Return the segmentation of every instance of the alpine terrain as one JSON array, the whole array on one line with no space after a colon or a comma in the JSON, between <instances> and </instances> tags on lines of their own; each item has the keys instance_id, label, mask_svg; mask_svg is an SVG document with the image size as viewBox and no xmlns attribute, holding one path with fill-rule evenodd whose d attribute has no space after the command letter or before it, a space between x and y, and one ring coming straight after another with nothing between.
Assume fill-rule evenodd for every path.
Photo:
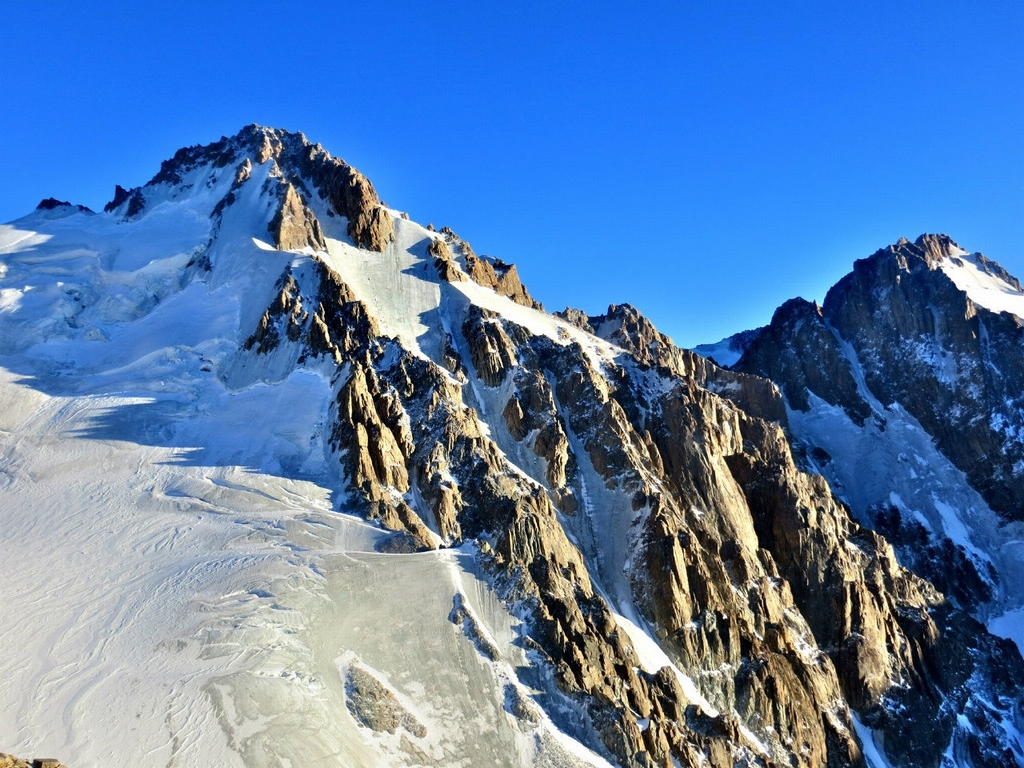
<instances>
[{"instance_id":1,"label":"alpine terrain","mask_svg":"<svg viewBox=\"0 0 1024 768\"><path fill-rule=\"evenodd\" d=\"M0 612L0 749L23 757L47 753L69 766L876 766L1004 766L1024 763L1024 662L1015 641L1024 610L1020 556L1024 518L1024 292L1000 267L940 236L901 242L856 265L819 306L796 300L781 307L770 325L705 350L714 360L675 346L631 305L611 305L604 315L543 311L509 263L478 254L450 228L423 227L381 202L370 180L302 135L253 125L211 144L179 150L145 186L118 190L102 213L52 199L0 230L0 514L5 568Z\"/></svg>"}]
</instances>

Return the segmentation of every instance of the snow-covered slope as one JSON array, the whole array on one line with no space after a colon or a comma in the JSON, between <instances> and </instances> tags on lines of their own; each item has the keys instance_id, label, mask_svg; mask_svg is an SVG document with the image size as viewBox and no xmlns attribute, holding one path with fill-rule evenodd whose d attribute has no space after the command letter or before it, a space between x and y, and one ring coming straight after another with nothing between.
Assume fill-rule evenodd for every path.
<instances>
[{"instance_id":1,"label":"snow-covered slope","mask_svg":"<svg viewBox=\"0 0 1024 768\"><path fill-rule=\"evenodd\" d=\"M383 206L366 178L299 134L251 126L231 138L179 151L147 185L119 192L101 215L52 202L0 229L0 521L9 576L0 589L0 748L21 754L53 753L70 765L601 765L645 766L822 765L933 765L947 753L985 766L1024 755L1016 723L1024 663L896 561L889 544L856 525L822 480L798 470L781 429L760 417L785 414L779 391L763 379L729 372L673 345L627 304L598 317L546 315L506 264L481 260L450 230L434 232ZM936 500L927 524L957 536L979 564L992 555L963 510L947 513ZM872 465L878 486L909 509L921 499ZM845 486L859 477L856 469L831 475Z\"/></svg>"},{"instance_id":2,"label":"snow-covered slope","mask_svg":"<svg viewBox=\"0 0 1024 768\"><path fill-rule=\"evenodd\" d=\"M120 215L41 211L0 228L0 463L2 558L7 565L0 608L0 733L9 752L59 755L68 765L199 765L604 764L603 760L560 732L536 706L532 723L510 712L520 683L517 668L527 666L524 650L515 644L519 622L482 582L470 550L382 555L390 533L346 512L344 489L324 447L331 377L313 365L236 390L217 374L231 369L243 328L254 327L283 268L308 262L311 256L278 251L266 243L267 206L257 182L241 192L216 233L211 231L211 211L231 186L231 167L215 179L204 166L180 185L203 191L181 196L150 194L146 214L131 221ZM425 261L412 252L425 231L406 223L390 260L335 241L330 250L361 295L373 298L386 333L437 352L417 313L437 309L438 284L401 274ZM348 702L352 668L369 673L421 725L376 731L356 719ZM490 660L449 617L458 600L499 652ZM199 262L216 261L208 273Z\"/></svg>"},{"instance_id":3,"label":"snow-covered slope","mask_svg":"<svg viewBox=\"0 0 1024 768\"><path fill-rule=\"evenodd\" d=\"M994 312L1008 312L1020 318L1024 318L1024 294L1018 281L1007 274L1002 268L978 254L970 254L960 249L941 261L940 268L973 302Z\"/></svg>"}]
</instances>

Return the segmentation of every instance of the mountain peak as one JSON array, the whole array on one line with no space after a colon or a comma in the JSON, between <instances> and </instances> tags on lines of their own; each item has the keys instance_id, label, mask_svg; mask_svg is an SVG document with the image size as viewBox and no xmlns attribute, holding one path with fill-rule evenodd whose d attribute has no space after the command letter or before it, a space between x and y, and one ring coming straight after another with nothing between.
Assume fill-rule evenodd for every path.
<instances>
[{"instance_id":1,"label":"mountain peak","mask_svg":"<svg viewBox=\"0 0 1024 768\"><path fill-rule=\"evenodd\" d=\"M141 188L125 189L118 185L113 200L103 209L130 218L145 213L149 200L189 193L199 183L199 172L209 168L210 176L204 183L208 188L220 169L237 166L234 185L214 209L215 213L231 204L238 187L247 181L249 175L242 168L246 163L260 165L270 162L275 164L274 175L282 182L277 191L280 205L296 211L296 199L286 193L289 185L301 193L303 210L307 207L313 194L325 201L328 215L338 215L348 219L348 234L357 246L380 252L394 240L394 230L390 214L382 204L371 182L364 175L341 159L333 157L319 144L313 144L301 133L250 124L231 137L224 136L210 144L184 147L162 163L159 172ZM311 214L301 213L299 219L310 220Z\"/></svg>"},{"instance_id":2,"label":"mountain peak","mask_svg":"<svg viewBox=\"0 0 1024 768\"><path fill-rule=\"evenodd\" d=\"M118 189L107 214L75 215L59 200L18 226L0 227L0 509L12 571L2 592L0 711L15 713L14 747L58 738L71 765L167 762L259 765L268 762L404 765L410 762L568 766L861 766L876 737L895 767L939 766L945 753L977 755L975 767L1004 765L1024 752L1018 727L1024 662L900 563L886 540L860 527L822 477L802 472L799 463L846 467L841 487L864 515L880 502L885 521L922 510L936 541L930 573L950 584L950 564L975 582L949 595L963 607L1005 608L980 552L994 524L965 534L984 502L963 493L965 477L1000 482L1010 503L1024 496L1013 474L1024 458L1017 446L954 466L937 449L1020 443L1023 369L1018 318L977 309L927 260L955 250L938 235L891 245L820 306L799 299L786 305L729 372L676 346L631 304L614 304L602 315L547 316L527 294L510 263L476 254L453 230L425 228L384 207L366 177L299 134L251 124L211 144L182 148L143 187ZM762 361L783 376L792 417L775 383L741 370ZM830 441L790 442L811 418ZM1006 583L1006 595L1024 595L1017 559ZM972 275L976 255L942 261ZM40 630L39 616L65 616L55 632ZM964 543L961 552L938 542L944 529ZM925 532L891 526L906 541L928 539ZM943 460L947 485L926 485ZM949 416L934 440L919 431ZM89 674L66 673L81 659Z\"/></svg>"},{"instance_id":3,"label":"mountain peak","mask_svg":"<svg viewBox=\"0 0 1024 768\"><path fill-rule=\"evenodd\" d=\"M182 182L182 176L201 164L209 164L216 168L238 163L245 156L250 156L256 162L261 164L272 158L276 160L287 154L298 154L308 149L323 153L325 161L332 159L319 144L313 146L302 133L262 126L254 123L245 126L231 137L223 136L217 141L204 145L193 145L179 149L170 159L163 161L160 171L144 186L150 186L163 183L177 184Z\"/></svg>"},{"instance_id":4,"label":"mountain peak","mask_svg":"<svg viewBox=\"0 0 1024 768\"><path fill-rule=\"evenodd\" d=\"M903 236L894 244L880 250L875 254L893 254L904 259L924 261L931 268L935 268L945 259L966 255L967 251L962 248L949 236L945 234L930 234L926 233L920 235L913 243Z\"/></svg>"},{"instance_id":5,"label":"mountain peak","mask_svg":"<svg viewBox=\"0 0 1024 768\"><path fill-rule=\"evenodd\" d=\"M36 208L36 212L44 212L56 217L71 215L77 213L86 213L90 214L94 213L91 209L85 206L71 203L67 201L62 201L51 197L41 201Z\"/></svg>"}]
</instances>

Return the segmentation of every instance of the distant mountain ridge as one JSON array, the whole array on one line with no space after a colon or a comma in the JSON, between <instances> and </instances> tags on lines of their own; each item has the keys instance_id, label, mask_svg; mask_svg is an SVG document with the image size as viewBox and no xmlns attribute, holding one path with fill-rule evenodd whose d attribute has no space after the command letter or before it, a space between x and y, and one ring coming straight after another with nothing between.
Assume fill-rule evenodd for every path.
<instances>
[{"instance_id":1,"label":"distant mountain ridge","mask_svg":"<svg viewBox=\"0 0 1024 768\"><path fill-rule=\"evenodd\" d=\"M914 244L905 239L855 264L854 271L830 290L822 307L796 298L780 307L769 326L744 335L744 349L732 368L769 377L778 384L791 408L790 427L814 465L842 487L862 522L883 531L898 546L905 560L966 606L976 609L995 601L990 610L1019 608L1019 557L1013 545L1024 509L1024 444L1021 440L1024 361L1023 301L1019 281L980 254L969 254L945 235L922 235ZM870 482L852 478L851 433L856 432L860 453L890 456L888 466L872 466ZM905 428L933 445L939 456L927 462L934 475L928 480L908 457L908 445L921 441L904 433ZM851 424L827 423L826 412L839 408ZM894 419L901 428L886 430Z\"/></svg>"},{"instance_id":2,"label":"distant mountain ridge","mask_svg":"<svg viewBox=\"0 0 1024 768\"><path fill-rule=\"evenodd\" d=\"M968 534L949 535L962 577L943 586L952 602L906 564L938 580L949 497L936 500L924 551L916 560L906 471L890 488L887 507L850 500L857 456L823 443L810 418L827 434L841 413L844 434L885 441L928 420L901 404L891 416L878 393L914 391L920 370L946 370L944 340L907 371L894 367L928 330L971 347L969 330L915 302L920 293L956 303L960 294L928 274L947 268L977 289L1020 291L997 267L939 237L898 243L837 287L835 329L821 307L791 302L769 326L742 338L733 370L676 347L631 305L612 305L604 315L543 312L509 263L478 256L453 230L422 227L382 204L369 179L298 134L252 125L209 145L182 149L143 187L123 189L99 215L57 202L0 229L0 461L6 500L0 521L10 533L16 561L65 563L50 581L34 564L15 575L4 593L0 672L13 682L0 696L0 727L20 753L39 741L71 766L104 760L127 765L153 754L169 764L207 759L237 765L326 764L721 766L1003 765L1024 759L1020 724L1024 665L1016 645L985 632L985 605L1004 605L1002 565ZM1013 517L1015 453L986 476L965 452L957 456L1000 514ZM912 341L879 330L855 342L851 334L881 316L880 277L891 277ZM963 319L996 351L1013 342L1013 319L967 304ZM71 615L61 632L40 639L15 616ZM1017 429L1006 409L1007 428L978 426L972 440L1005 447ZM978 386L993 399L1011 390L1013 371L984 374ZM851 348L891 362L893 377L859 366ZM967 407L954 389L935 385L942 408ZM878 470L861 495L870 499L893 478ZM33 706L43 696L64 719Z\"/></svg>"},{"instance_id":3,"label":"distant mountain ridge","mask_svg":"<svg viewBox=\"0 0 1024 768\"><path fill-rule=\"evenodd\" d=\"M970 255L945 236L922 235L914 244L905 239L855 264L854 271L830 290L821 309L796 300L782 306L771 324L749 343L736 368L762 372L782 385L798 407L804 408L807 393L813 392L830 404L841 406L851 418L862 423L872 411L866 399L874 396L884 404L898 402L917 418L994 509L1011 519L1024 518L1024 444L1016 437L1023 424L1020 386L1024 372L1020 350L1024 335L1018 315L987 308L978 278L1002 285L1006 295L1016 295L1019 313L1024 313L1020 284L1002 269L979 254ZM805 336L813 333L821 349L794 348L793 358L773 354L778 342L768 340L783 326L791 327L802 322L823 330L794 329ZM849 342L863 367L865 394L859 394L851 364L842 357L842 343ZM815 382L811 356L830 361L825 379ZM973 279L979 290L959 286Z\"/></svg>"}]
</instances>

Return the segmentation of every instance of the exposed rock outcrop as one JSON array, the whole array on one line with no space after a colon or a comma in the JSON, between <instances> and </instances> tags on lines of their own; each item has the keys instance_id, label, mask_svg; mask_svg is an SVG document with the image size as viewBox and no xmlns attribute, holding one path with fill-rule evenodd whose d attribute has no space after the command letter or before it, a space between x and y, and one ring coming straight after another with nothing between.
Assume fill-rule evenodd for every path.
<instances>
[{"instance_id":1,"label":"exposed rock outcrop","mask_svg":"<svg viewBox=\"0 0 1024 768\"><path fill-rule=\"evenodd\" d=\"M121 186L116 184L114 196L111 201L104 206L104 212L111 212L115 210L123 204L130 196L130 192Z\"/></svg>"},{"instance_id":2,"label":"exposed rock outcrop","mask_svg":"<svg viewBox=\"0 0 1024 768\"><path fill-rule=\"evenodd\" d=\"M36 758L29 760L20 759L8 754L0 753L0 768L66 768L59 760L49 758Z\"/></svg>"},{"instance_id":3,"label":"exposed rock outcrop","mask_svg":"<svg viewBox=\"0 0 1024 768\"><path fill-rule=\"evenodd\" d=\"M374 251L382 251L395 239L391 214L381 203L374 187L364 175L338 158L334 158L319 145L311 145L301 133L290 133L253 125L245 128L238 137L250 150L256 152L257 162L262 163L274 160L285 170L286 178L294 183L298 179L308 179L326 202L332 212L348 219L348 234L357 246Z\"/></svg>"},{"instance_id":4,"label":"exposed rock outcrop","mask_svg":"<svg viewBox=\"0 0 1024 768\"><path fill-rule=\"evenodd\" d=\"M503 383L509 372L516 364L516 348L495 312L472 305L469 310L462 330L472 357L472 362L477 374L488 387L496 387Z\"/></svg>"},{"instance_id":5,"label":"exposed rock outcrop","mask_svg":"<svg viewBox=\"0 0 1024 768\"><path fill-rule=\"evenodd\" d=\"M723 368L675 345L630 305L611 306L605 316L569 318L615 346L602 358L565 329L550 339L462 299L449 305L437 361L382 337L367 308L326 264L313 257L311 269L287 268L275 297L246 343L250 354L276 354L288 347L296 360L335 366L327 443L353 504L392 532L386 552L476 543L481 567L499 594L525 621L522 641L580 718L561 725L621 766L789 764L795 768L864 765L850 708L886 739L899 766L935 766L951 741L976 755L976 765L995 765L1001 743L998 728L977 713L1012 719L1021 695L997 675L1024 673L1019 657L950 605L932 586L900 566L886 540L856 524L822 478L799 470L784 433L786 409L780 390L764 378ZM865 401L838 342L816 306L793 303L781 317L834 354L834 382L795 359L783 361L809 392L828 383L830 396L856 416ZM442 281L489 278L470 248L447 229L426 248ZM644 668L616 614L634 610L693 688L685 691L674 671ZM457 600L450 617L491 661L497 652ZM289 165L267 136L266 161ZM514 465L506 449L533 458ZM980 720L967 729L960 717Z\"/></svg>"},{"instance_id":6,"label":"exposed rock outcrop","mask_svg":"<svg viewBox=\"0 0 1024 768\"><path fill-rule=\"evenodd\" d=\"M348 670L346 678L346 705L353 717L359 722L374 731L395 734L400 727L418 739L427 736L427 729L416 717L403 707L393 692L368 672L360 667L352 665Z\"/></svg>"},{"instance_id":7,"label":"exposed rock outcrop","mask_svg":"<svg viewBox=\"0 0 1024 768\"><path fill-rule=\"evenodd\" d=\"M633 361L643 369L654 368L660 375L687 379L732 401L749 413L784 425L786 421L785 405L777 386L764 378L724 369L695 353L675 346L671 339L657 330L651 321L629 304L617 305L612 304L604 315L587 317L585 321L577 315L569 314L577 327L592 329L595 335L609 340L628 352Z\"/></svg>"},{"instance_id":8,"label":"exposed rock outcrop","mask_svg":"<svg viewBox=\"0 0 1024 768\"><path fill-rule=\"evenodd\" d=\"M961 687L970 678L986 691L998 686L990 668L1018 662L989 646L995 641L976 626L972 634L955 628L967 618L949 608L934 588L899 566L885 541L855 524L821 479L798 471L781 429L749 415L702 387L717 376L711 363L685 371L685 356L668 353L678 371L660 368L679 383L653 402L644 383L646 357L636 369L598 374L582 350L572 353L498 319L515 350L517 384L531 368L545 372L540 379L557 382L551 402L516 391L503 414L512 437L525 436L527 412L557 424L563 418L600 476L642 512L630 526L636 547L627 556L633 597L676 652L682 667L695 673L712 704L737 713L781 761L799 743L807 765L848 765L860 761L860 748L851 736L846 701L889 738L913 743L920 756L904 764L932 765L952 738L978 744L999 739L992 727L961 731L944 714L950 702L948 686L959 685L958 712L980 704ZM956 682L936 679L931 667L953 657L965 672ZM608 552L593 552L590 564L607 582L618 567ZM907 691L931 691L913 700L914 717L894 717L888 702L909 701ZM588 540L587 523L598 525L590 508L575 536ZM930 612L959 617L953 622L935 623ZM1006 717L1014 705L1002 705Z\"/></svg>"},{"instance_id":9,"label":"exposed rock outcrop","mask_svg":"<svg viewBox=\"0 0 1024 768\"><path fill-rule=\"evenodd\" d=\"M443 227L440 232L444 239L431 241L431 252L441 278L450 282L464 280L463 274L482 286L489 288L519 304L540 310L544 307L531 297L520 279L515 265L506 263L500 259L476 255L469 243L462 239L449 227ZM457 269L456 254L461 258L463 273Z\"/></svg>"},{"instance_id":10,"label":"exposed rock outcrop","mask_svg":"<svg viewBox=\"0 0 1024 768\"><path fill-rule=\"evenodd\" d=\"M750 343L737 366L739 370L756 371L774 382L785 382L787 398L793 407L804 410L809 408L808 394L813 393L828 403L842 407L853 421L862 425L871 414L871 408L858 391L849 360L843 354L839 342L825 321L820 305L797 298L786 302L776 311L770 324ZM792 338L794 343L781 343Z\"/></svg>"},{"instance_id":11,"label":"exposed rock outcrop","mask_svg":"<svg viewBox=\"0 0 1024 768\"><path fill-rule=\"evenodd\" d=\"M364 175L341 160L333 157L318 144L311 144L303 134L263 127L254 124L245 127L233 137L224 137L211 144L182 148L171 158L162 163L160 171L141 189L125 190L118 185L114 198L103 210L113 211L128 203L125 214L129 219L145 208L144 189L164 185L182 188L187 175L198 168L220 169L232 164L243 164L252 157L258 165L273 161L279 168L283 180L295 187L296 195L309 198L314 192L326 201L330 214L347 218L347 233L357 246L380 252L395 240L391 213L381 204L375 188ZM247 179L251 168L251 161L247 172L235 176L236 187ZM299 218L306 230L306 213ZM292 213L299 209L292 204Z\"/></svg>"},{"instance_id":12,"label":"exposed rock outcrop","mask_svg":"<svg viewBox=\"0 0 1024 768\"><path fill-rule=\"evenodd\" d=\"M560 317L578 328L589 333L594 333L594 328L590 325L589 316L582 310L568 307L564 310L559 312L554 312L555 316Z\"/></svg>"},{"instance_id":13,"label":"exposed rock outcrop","mask_svg":"<svg viewBox=\"0 0 1024 768\"><path fill-rule=\"evenodd\" d=\"M104 206L104 212L113 212L124 207L124 216L129 219L138 215L145 209L146 200L141 189L137 188L130 190L126 190L119 185L116 185L114 198Z\"/></svg>"},{"instance_id":14,"label":"exposed rock outcrop","mask_svg":"<svg viewBox=\"0 0 1024 768\"><path fill-rule=\"evenodd\" d=\"M349 355L366 350L374 344L379 333L377 325L363 304L356 299L347 285L321 261L315 259L312 287L305 296L291 267L287 268L277 282L278 294L274 301L264 312L256 328L243 344L244 349L255 349L258 353L266 354L276 349L284 339L294 342L302 341L303 349L297 360L301 363L307 356L316 357L327 354L339 364Z\"/></svg>"},{"instance_id":15,"label":"exposed rock outcrop","mask_svg":"<svg viewBox=\"0 0 1024 768\"><path fill-rule=\"evenodd\" d=\"M743 339L736 371L679 348L630 304L613 305L598 317L567 309L558 319L521 309L461 281L471 280L536 311L513 266L478 255L449 228L432 235L393 218L367 179L300 134L249 126L232 138L179 151L144 188L118 191L109 208L118 218L146 217L167 201L211 208L208 244L169 258L170 277L216 301L230 293L235 314L221 321L215 345L231 352L180 364L187 387L199 382L192 364L230 394L258 382L300 384L309 442L288 420L278 420L274 439L288 442L287 454L274 454L288 480L314 480L347 513L361 514L388 532L366 533L375 565L403 558L422 573L445 572L441 602L424 600L425 611L441 609L442 641L494 674L495 705L539 750L551 723L617 766L670 768L785 765L794 768L866 765L860 733L870 732L898 768L935 768L945 761L986 768L1021 760L1024 663L1015 646L992 636L961 608L980 606L996 590L968 536L959 549L940 550L935 526L923 533L907 522L914 510L874 476L880 503L859 513L860 524L822 476L808 472L842 460L811 441L799 441L798 428L807 428L810 410L827 413L852 441L866 429L873 438L899 425L930 436L914 445L929 457L938 457L930 438L1010 517L1021 489L1016 473L1024 407L1016 363L998 357L1021 356L1021 318L982 310L942 274L955 258L993 280L1020 286L985 259L959 251L947 238L904 240L858 265L821 305L795 300L778 311L771 325ZM344 706L368 736L417 759L443 747L421 705L384 673L340 658L340 679L327 681L330 695L344 694ZM920 556L901 560L881 534L861 526L873 520L905 550L925 539ZM320 564L333 567L329 525L323 555L298 556L318 577ZM950 586L949 596L905 566L919 566ZM976 451L1002 450L985 469ZM476 600L486 588L505 605ZM86 303L71 287L65 305ZM263 244L268 229L281 254Z\"/></svg>"},{"instance_id":16,"label":"exposed rock outcrop","mask_svg":"<svg viewBox=\"0 0 1024 768\"><path fill-rule=\"evenodd\" d=\"M479 257L470 252L465 255L466 270L471 278L479 284L492 289L500 295L506 296L519 304L543 310L543 306L531 298L520 279L515 265L506 263L499 259L493 259L485 256Z\"/></svg>"},{"instance_id":17,"label":"exposed rock outcrop","mask_svg":"<svg viewBox=\"0 0 1024 768\"><path fill-rule=\"evenodd\" d=\"M545 479L557 507L564 512L573 513L578 510L578 501L570 481L576 481L577 467L563 420L558 414L552 386L544 376L535 371L520 370L515 377L516 390L505 406L503 414L510 435L517 441L529 440L533 451L545 460L547 469Z\"/></svg>"},{"instance_id":18,"label":"exposed rock outcrop","mask_svg":"<svg viewBox=\"0 0 1024 768\"><path fill-rule=\"evenodd\" d=\"M91 209L82 205L75 205L69 202L57 200L56 198L51 197L41 201L37 206L35 210L55 210L64 208L85 213L94 213Z\"/></svg>"},{"instance_id":19,"label":"exposed rock outcrop","mask_svg":"<svg viewBox=\"0 0 1024 768\"><path fill-rule=\"evenodd\" d=\"M428 254L432 259L439 276L443 280L449 282L460 282L467 279L466 274L459 268L445 239L435 238L430 240L428 247Z\"/></svg>"},{"instance_id":20,"label":"exposed rock outcrop","mask_svg":"<svg viewBox=\"0 0 1024 768\"><path fill-rule=\"evenodd\" d=\"M762 552L740 492L730 480L724 457L742 450L736 420L740 415L726 400L681 382L664 400L648 403L648 415L635 425L627 414L635 410L627 387L611 392L581 356L569 356L551 372L566 419L588 455L589 462L609 486L622 494L636 513L615 525L634 542L615 558L594 552L606 562L600 570L606 580L627 563L632 597L673 650L680 665L699 680L701 690L713 705L742 718L780 759L788 743L801 743L808 765L851 764L859 760L859 748L848 735L848 720L835 672L825 659L805 659L795 649L814 642L787 590L778 581L770 555ZM768 626L779 626L772 645L760 639ZM589 539L597 534L584 528L578 535ZM581 368L590 374L569 373Z\"/></svg>"},{"instance_id":21,"label":"exposed rock outcrop","mask_svg":"<svg viewBox=\"0 0 1024 768\"><path fill-rule=\"evenodd\" d=\"M308 247L317 250L326 250L326 243L318 220L306 205L293 185L289 183L284 183L280 206L270 223L268 228L273 237L275 245L282 250L297 250Z\"/></svg>"},{"instance_id":22,"label":"exposed rock outcrop","mask_svg":"<svg viewBox=\"0 0 1024 768\"><path fill-rule=\"evenodd\" d=\"M979 254L969 257L947 236L923 235L914 243L903 240L855 263L853 271L830 289L821 309L797 300L784 304L736 365L736 369L768 376L782 387L792 407L807 411L809 392L832 404L840 405L860 425L872 412L854 378L852 366L857 365L867 391L885 407L898 403L928 431L942 451L963 473L993 509L1012 519L1024 520L1024 472L1024 445L1016 436L1024 431L1024 400L1018 384L1024 380L1024 321L1008 313L996 313L975 304L940 268L944 260L970 258L1012 288L1016 280Z\"/></svg>"}]
</instances>

